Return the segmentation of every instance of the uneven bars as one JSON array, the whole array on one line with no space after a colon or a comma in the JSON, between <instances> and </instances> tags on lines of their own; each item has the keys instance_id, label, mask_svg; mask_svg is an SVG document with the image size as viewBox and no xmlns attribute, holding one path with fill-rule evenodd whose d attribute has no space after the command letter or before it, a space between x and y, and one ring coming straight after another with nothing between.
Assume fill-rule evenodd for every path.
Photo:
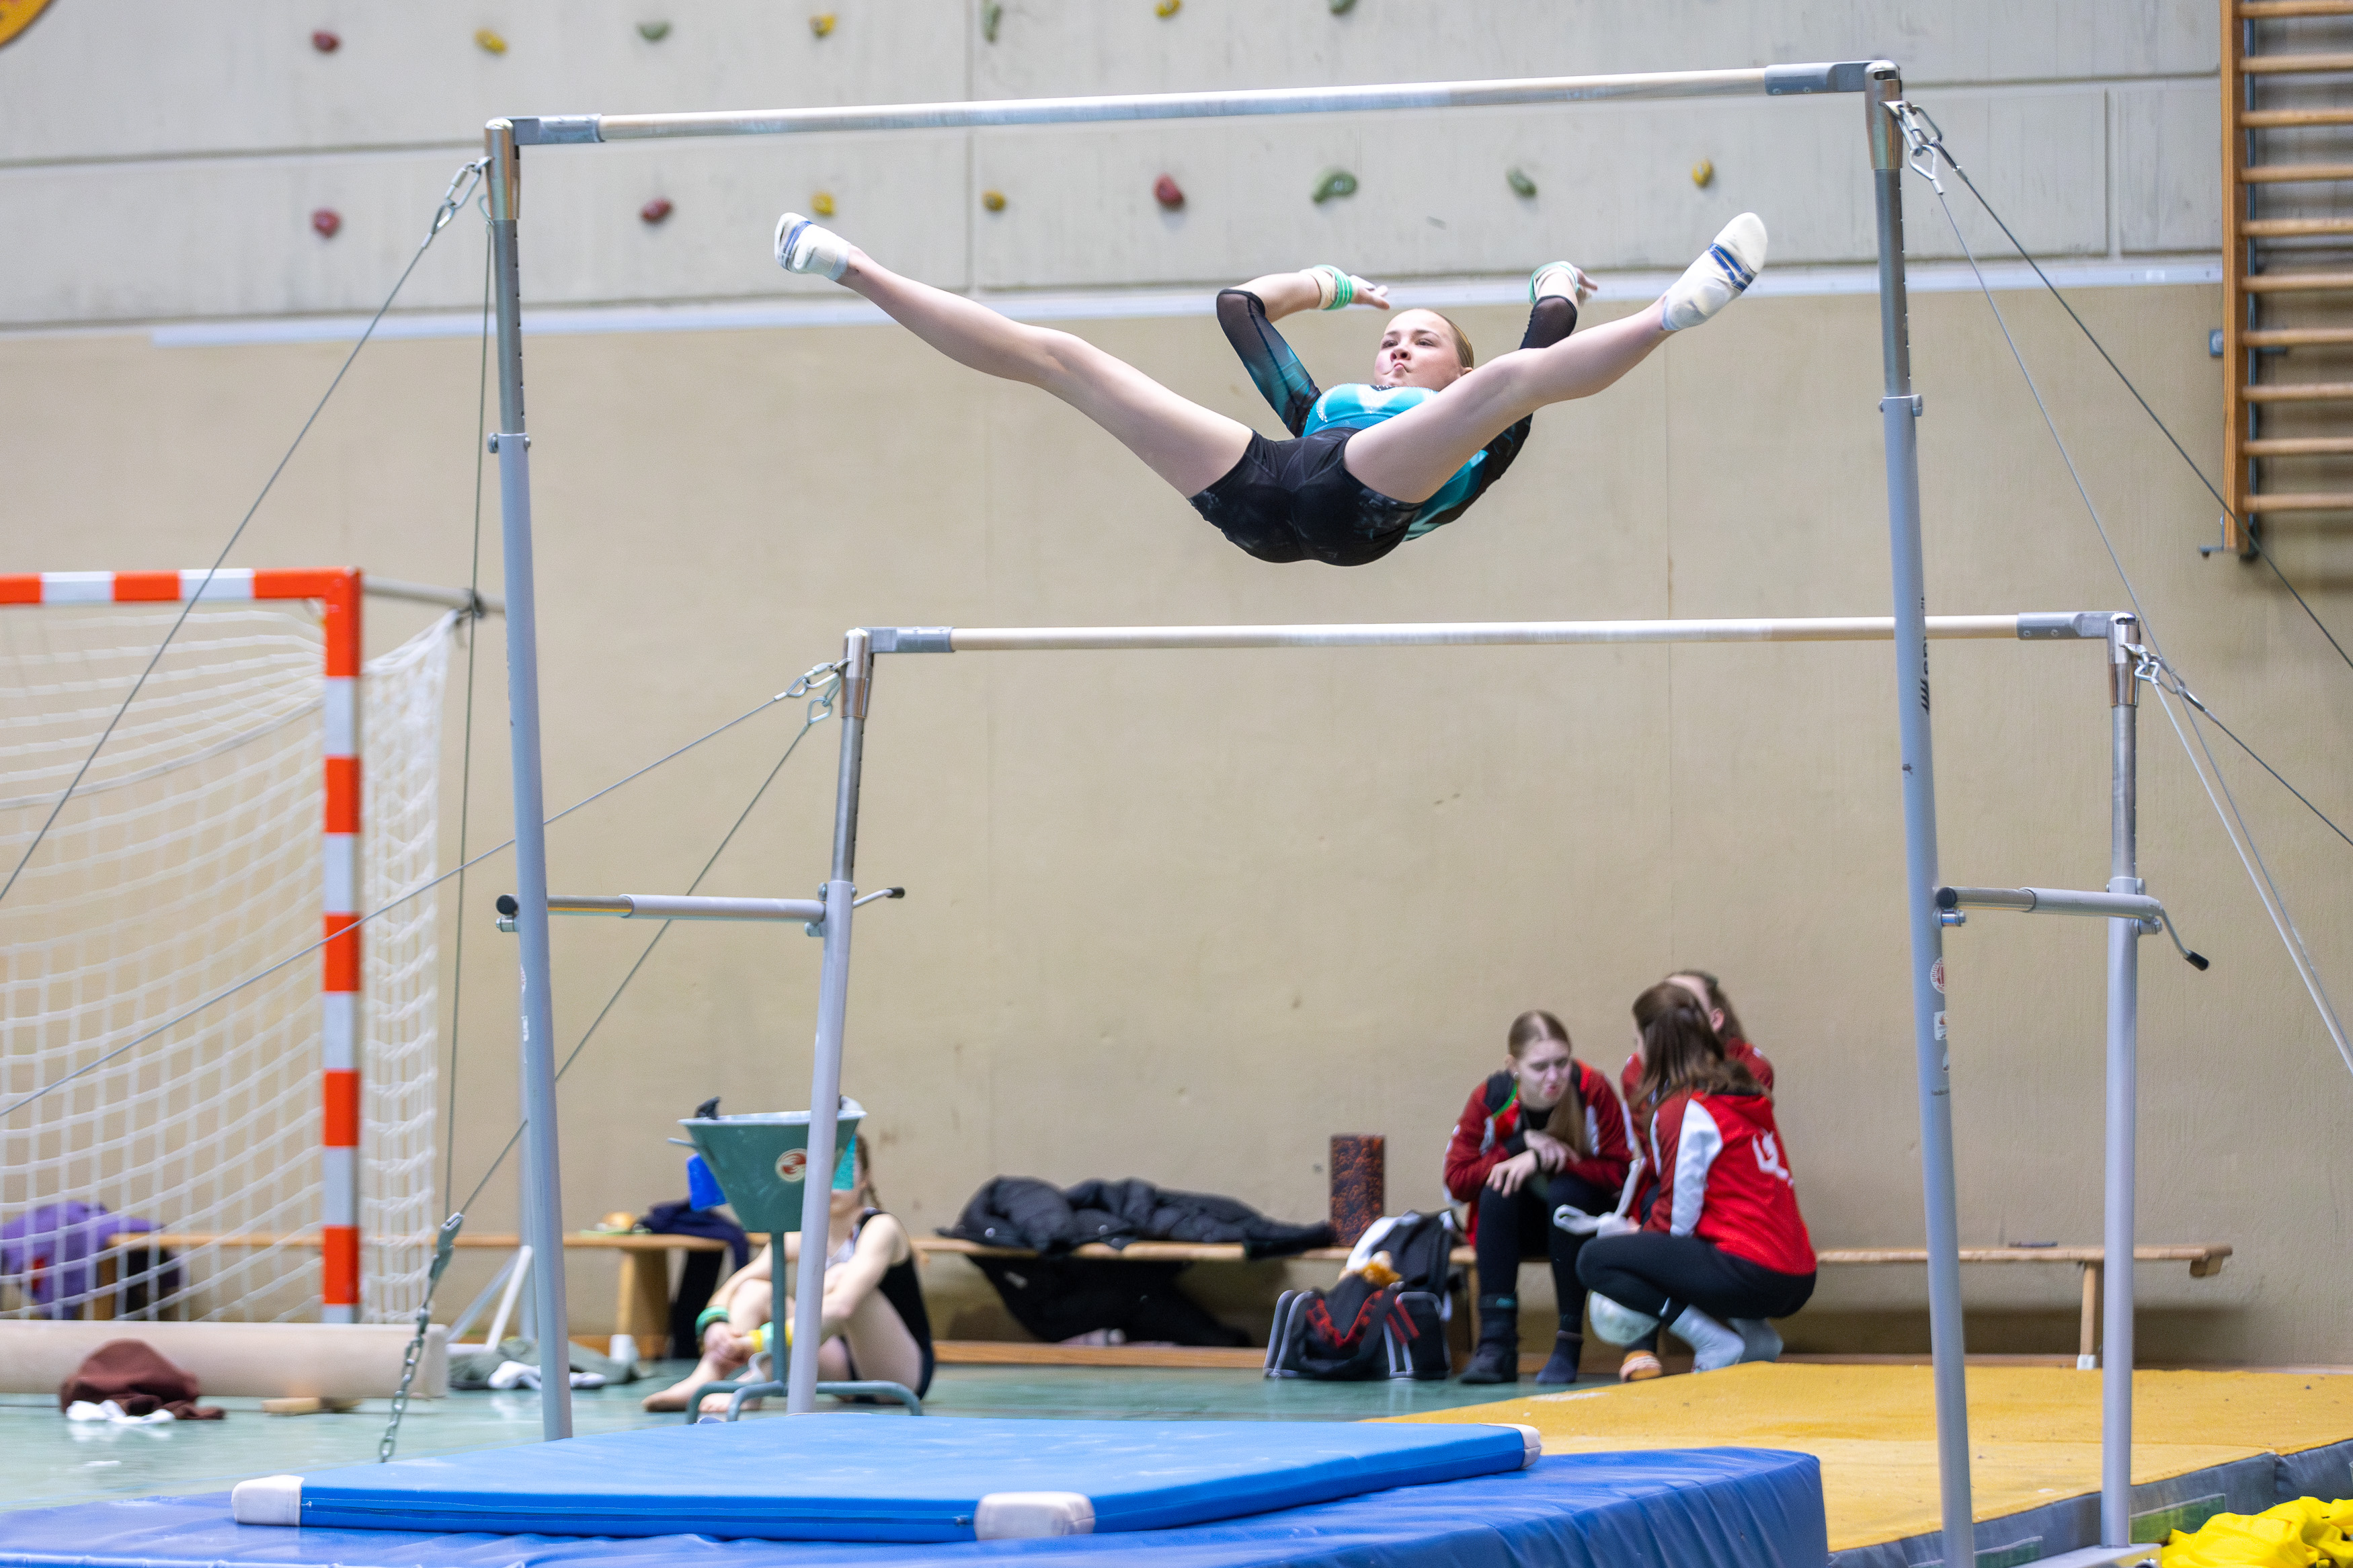
<instances>
[{"instance_id":1,"label":"uneven bars","mask_svg":"<svg viewBox=\"0 0 2353 1568\"><path fill-rule=\"evenodd\" d=\"M1862 92L1869 61L1812 63L1738 69L1377 85L761 110L517 117L511 121L518 145L557 144L674 138L1217 118L1364 110L1492 107L1560 102Z\"/></svg>"},{"instance_id":2,"label":"uneven bars","mask_svg":"<svg viewBox=\"0 0 2353 1568\"><path fill-rule=\"evenodd\" d=\"M876 654L1077 650L1757 642L1888 641L1894 636L1892 617L1792 618L1129 627L867 627ZM1928 635L1932 639L2104 640L2111 616L2105 611L1927 617Z\"/></svg>"}]
</instances>

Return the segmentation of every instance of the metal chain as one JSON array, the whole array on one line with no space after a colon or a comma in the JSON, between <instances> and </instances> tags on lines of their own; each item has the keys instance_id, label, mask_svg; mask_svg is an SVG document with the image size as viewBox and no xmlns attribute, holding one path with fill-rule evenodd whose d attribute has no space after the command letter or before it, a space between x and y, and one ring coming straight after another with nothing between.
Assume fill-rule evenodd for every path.
<instances>
[{"instance_id":1,"label":"metal chain","mask_svg":"<svg viewBox=\"0 0 2353 1568\"><path fill-rule=\"evenodd\" d=\"M378 1445L377 1462L389 1463L393 1458L414 1378L429 1330L433 1294L452 1257L455 1242L465 1220L462 1213L454 1213L439 1226L423 1301L417 1311L415 1333L406 1349L401 1376L392 1401L389 1423Z\"/></svg>"}]
</instances>

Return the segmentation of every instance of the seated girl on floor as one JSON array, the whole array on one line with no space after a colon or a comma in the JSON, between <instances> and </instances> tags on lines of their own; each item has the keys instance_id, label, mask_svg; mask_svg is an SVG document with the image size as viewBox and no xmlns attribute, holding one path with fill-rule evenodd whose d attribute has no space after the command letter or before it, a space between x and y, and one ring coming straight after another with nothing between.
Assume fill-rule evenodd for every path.
<instances>
[{"instance_id":1,"label":"seated girl on floor","mask_svg":"<svg viewBox=\"0 0 2353 1568\"><path fill-rule=\"evenodd\" d=\"M869 1140L860 1134L842 1154L834 1176L822 1308L823 1342L818 1355L819 1377L825 1381L879 1380L902 1384L920 1395L927 1391L935 1367L932 1339L911 1243L902 1223L878 1206L872 1184ZM748 1265L722 1282L698 1321L702 1333L702 1359L688 1378L643 1400L648 1411L683 1411L696 1386L738 1376L763 1344L758 1331L772 1320L771 1250L762 1247ZM802 1237L797 1232L786 1237L787 1263L797 1262ZM712 1395L704 1408L724 1411L725 1395ZM785 1320L791 1320L791 1297L786 1296ZM776 1363L780 1378L785 1352L778 1347Z\"/></svg>"},{"instance_id":2,"label":"seated girl on floor","mask_svg":"<svg viewBox=\"0 0 2353 1568\"><path fill-rule=\"evenodd\" d=\"M1552 1224L1554 1210L1566 1204L1596 1215L1614 1209L1631 1161L1624 1114L1603 1073L1573 1057L1568 1032L1549 1012L1529 1011L1515 1019L1507 1036L1507 1062L1472 1092L1445 1156L1445 1182L1451 1197L1471 1206L1470 1229L1480 1279L1478 1349L1461 1381L1481 1384L1517 1381L1517 1272L1525 1253L1542 1249L1552 1266L1558 1312L1558 1331L1538 1383L1574 1383L1582 1347L1584 1289L1578 1283L1577 1256L1588 1238Z\"/></svg>"},{"instance_id":3,"label":"seated girl on floor","mask_svg":"<svg viewBox=\"0 0 2353 1568\"><path fill-rule=\"evenodd\" d=\"M1792 1315L1809 1300L1815 1284L1815 1260L1767 1091L1746 1068L1729 1058L1698 997L1670 981L1652 988L1636 1005L1637 1017L1644 1017L1637 1136L1658 1184L1640 1231L1595 1238L1577 1260L1596 1333L1616 1344L1635 1344L1663 1326L1694 1348L1697 1371L1778 1357L1782 1340L1767 1320Z\"/></svg>"}]
</instances>

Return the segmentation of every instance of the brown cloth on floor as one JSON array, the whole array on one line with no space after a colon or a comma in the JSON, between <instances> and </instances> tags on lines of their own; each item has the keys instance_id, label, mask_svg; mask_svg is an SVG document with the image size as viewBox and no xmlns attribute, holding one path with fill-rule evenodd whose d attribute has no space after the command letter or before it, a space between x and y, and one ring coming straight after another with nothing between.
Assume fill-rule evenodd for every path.
<instances>
[{"instance_id":1,"label":"brown cloth on floor","mask_svg":"<svg viewBox=\"0 0 2353 1568\"><path fill-rule=\"evenodd\" d=\"M218 1407L201 1407L195 1403L200 1393L197 1380L141 1341L123 1339L105 1342L85 1358L76 1373L61 1384L58 1397L61 1413L76 1401L100 1403L112 1399L129 1416L145 1415L162 1407L180 1420L219 1420L226 1414Z\"/></svg>"}]
</instances>

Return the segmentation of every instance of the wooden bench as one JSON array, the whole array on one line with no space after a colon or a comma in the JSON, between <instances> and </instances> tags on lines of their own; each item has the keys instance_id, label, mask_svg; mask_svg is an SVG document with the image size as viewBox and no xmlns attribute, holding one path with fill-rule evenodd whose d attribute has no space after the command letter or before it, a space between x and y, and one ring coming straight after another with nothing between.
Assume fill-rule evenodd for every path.
<instances>
[{"instance_id":1,"label":"wooden bench","mask_svg":"<svg viewBox=\"0 0 2353 1568\"><path fill-rule=\"evenodd\" d=\"M615 1332L633 1334L644 1359L660 1359L668 1347L670 1290L669 1258L670 1253L728 1251L728 1244L718 1239L685 1235L589 1231L565 1235L565 1248L616 1252L619 1259ZM206 1246L254 1249L282 1247L316 1249L316 1234L138 1232L111 1236L109 1247L158 1247L181 1249ZM89 1317L109 1321L116 1316L115 1256L101 1251ZM460 1248L513 1252L522 1243L516 1235L461 1234L456 1245ZM755 1233L750 1238L754 1250L766 1245L766 1236Z\"/></svg>"},{"instance_id":2,"label":"wooden bench","mask_svg":"<svg viewBox=\"0 0 2353 1568\"><path fill-rule=\"evenodd\" d=\"M2078 1366L2087 1369L2097 1364L2100 1294L2105 1259L2104 1248L2094 1246L2012 1246L1997 1247L1964 1247L1958 1254L1963 1265L2074 1265L2082 1269ZM2233 1250L2229 1245L2137 1245L2134 1251L2135 1262L2187 1262L2193 1279L2217 1275ZM1816 1254L1819 1268L1926 1265L1929 1258L1926 1248L1861 1248L1820 1250Z\"/></svg>"},{"instance_id":3,"label":"wooden bench","mask_svg":"<svg viewBox=\"0 0 2353 1568\"><path fill-rule=\"evenodd\" d=\"M632 1334L649 1360L667 1346L670 1299L669 1253L723 1251L727 1244L712 1238L670 1234L576 1232L565 1237L565 1248L610 1251L620 1255L615 1331ZM2104 1250L2091 1246L1964 1247L1958 1256L1964 1265L2074 1266L2081 1270L2078 1365L2096 1365ZM970 1346L960 1347L957 1360L1033 1362L1048 1352L1072 1357L1072 1363L1196 1365L1255 1363L1259 1352L1182 1351L1157 1352L1166 1359L1144 1363L1120 1346L1092 1356L1077 1347L1007 1345L1001 1356ZM1249 1260L1239 1245L1137 1241L1120 1248L1088 1243L1067 1255L1074 1258L1103 1260L1237 1263ZM127 1233L110 1238L114 1246L317 1247L314 1235L166 1233ZM2135 1248L2136 1262L2184 1262L2194 1279L2213 1277L2233 1251L2230 1245L2143 1245ZM1823 1249L1816 1254L1820 1268L1926 1265L1925 1247ZM940 1256L1020 1258L1038 1256L1028 1249L992 1247L951 1237L915 1235L910 1238L920 1263ZM112 1256L102 1254L92 1318L114 1317ZM512 1235L460 1235L459 1247L512 1251L521 1242ZM1267 1261L1345 1262L1349 1249L1324 1247ZM1451 1261L1470 1272L1475 1295L1475 1255L1466 1247L1454 1249ZM765 1234L752 1235L754 1248L767 1245Z\"/></svg>"}]
</instances>

